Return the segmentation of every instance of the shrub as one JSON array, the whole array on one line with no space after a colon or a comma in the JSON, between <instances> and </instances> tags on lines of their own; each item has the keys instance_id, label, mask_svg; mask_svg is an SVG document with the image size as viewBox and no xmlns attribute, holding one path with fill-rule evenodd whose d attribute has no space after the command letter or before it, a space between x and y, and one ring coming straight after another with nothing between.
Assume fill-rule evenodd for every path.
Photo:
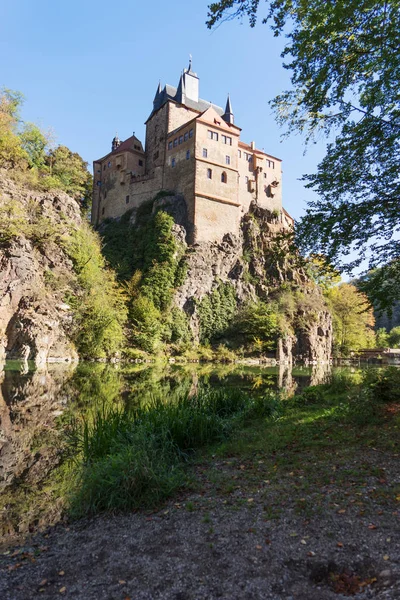
<instances>
[{"instance_id":1,"label":"shrub","mask_svg":"<svg viewBox=\"0 0 400 600\"><path fill-rule=\"evenodd\" d=\"M236 311L237 303L235 289L229 282L225 283L221 283L209 294L204 297L198 304L197 313L198 311L200 326L200 342L212 341L223 335L231 324Z\"/></svg>"},{"instance_id":2,"label":"shrub","mask_svg":"<svg viewBox=\"0 0 400 600\"><path fill-rule=\"evenodd\" d=\"M73 263L78 282L82 290L75 295L71 295L67 300L75 312L75 338L79 351L83 356L98 357L112 354L120 350L124 342L124 332L123 328L127 317L127 311L124 293L117 284L114 273L106 267L105 261L101 253L100 244L97 234L90 229L89 225L84 223L80 228L75 230L63 240L63 244Z\"/></svg>"}]
</instances>

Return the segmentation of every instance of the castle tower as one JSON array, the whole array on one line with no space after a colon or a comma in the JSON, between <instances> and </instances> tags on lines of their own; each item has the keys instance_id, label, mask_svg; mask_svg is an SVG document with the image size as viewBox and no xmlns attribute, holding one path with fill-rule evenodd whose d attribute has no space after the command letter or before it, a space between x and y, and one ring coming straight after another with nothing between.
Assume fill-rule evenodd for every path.
<instances>
[{"instance_id":1,"label":"castle tower","mask_svg":"<svg viewBox=\"0 0 400 600\"><path fill-rule=\"evenodd\" d=\"M193 100L191 101L198 102L199 100L199 79L196 73L192 69L192 60L190 56L188 69L184 69L183 76L181 77L184 86L186 99Z\"/></svg>"},{"instance_id":2,"label":"castle tower","mask_svg":"<svg viewBox=\"0 0 400 600\"><path fill-rule=\"evenodd\" d=\"M112 152L116 150L121 144L121 142L119 138L117 132L116 134L112 141L111 150Z\"/></svg>"},{"instance_id":3,"label":"castle tower","mask_svg":"<svg viewBox=\"0 0 400 600\"><path fill-rule=\"evenodd\" d=\"M222 117L226 123L233 124L234 124L234 115L233 115L231 103L229 93L228 96L224 115Z\"/></svg>"}]
</instances>

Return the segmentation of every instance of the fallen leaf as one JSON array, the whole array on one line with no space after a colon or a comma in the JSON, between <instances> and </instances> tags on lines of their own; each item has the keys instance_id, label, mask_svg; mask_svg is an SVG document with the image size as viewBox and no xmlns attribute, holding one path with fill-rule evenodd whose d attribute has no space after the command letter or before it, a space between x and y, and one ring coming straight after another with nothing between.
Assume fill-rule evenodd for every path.
<instances>
[{"instance_id":1,"label":"fallen leaf","mask_svg":"<svg viewBox=\"0 0 400 600\"><path fill-rule=\"evenodd\" d=\"M337 547L342 548L343 547L343 543L341 542L337 542Z\"/></svg>"},{"instance_id":2,"label":"fallen leaf","mask_svg":"<svg viewBox=\"0 0 400 600\"><path fill-rule=\"evenodd\" d=\"M121 585L127 584L126 583L126 581L124 580L120 580L117 582Z\"/></svg>"},{"instance_id":3,"label":"fallen leaf","mask_svg":"<svg viewBox=\"0 0 400 600\"><path fill-rule=\"evenodd\" d=\"M66 588L65 586L61 588L60 587L59 593L64 594L66 592Z\"/></svg>"},{"instance_id":4,"label":"fallen leaf","mask_svg":"<svg viewBox=\"0 0 400 600\"><path fill-rule=\"evenodd\" d=\"M65 573L63 570L58 573L60 576L64 576L65 574Z\"/></svg>"},{"instance_id":5,"label":"fallen leaf","mask_svg":"<svg viewBox=\"0 0 400 600\"><path fill-rule=\"evenodd\" d=\"M262 546L260 545L256 545L256 549L259 550L263 549L262 548Z\"/></svg>"},{"instance_id":6,"label":"fallen leaf","mask_svg":"<svg viewBox=\"0 0 400 600\"><path fill-rule=\"evenodd\" d=\"M247 502L248 501L250 503L254 501L254 498L248 498Z\"/></svg>"},{"instance_id":7,"label":"fallen leaf","mask_svg":"<svg viewBox=\"0 0 400 600\"><path fill-rule=\"evenodd\" d=\"M297 533L293 532L289 534L291 535L289 536L293 537L297 537L299 535Z\"/></svg>"},{"instance_id":8,"label":"fallen leaf","mask_svg":"<svg viewBox=\"0 0 400 600\"><path fill-rule=\"evenodd\" d=\"M343 514L347 512L346 511L345 509L342 509L338 511L339 514Z\"/></svg>"},{"instance_id":9,"label":"fallen leaf","mask_svg":"<svg viewBox=\"0 0 400 600\"><path fill-rule=\"evenodd\" d=\"M307 543L305 539L302 539L301 542L301 544L306 545Z\"/></svg>"},{"instance_id":10,"label":"fallen leaf","mask_svg":"<svg viewBox=\"0 0 400 600\"><path fill-rule=\"evenodd\" d=\"M315 552L311 551L310 550L307 554L307 556L312 557L316 556L315 555Z\"/></svg>"},{"instance_id":11,"label":"fallen leaf","mask_svg":"<svg viewBox=\"0 0 400 600\"><path fill-rule=\"evenodd\" d=\"M377 525L373 524L370 524L368 527L368 529L372 530L377 529Z\"/></svg>"},{"instance_id":12,"label":"fallen leaf","mask_svg":"<svg viewBox=\"0 0 400 600\"><path fill-rule=\"evenodd\" d=\"M385 561L388 561L390 557L388 556L390 555L384 555L383 558Z\"/></svg>"},{"instance_id":13,"label":"fallen leaf","mask_svg":"<svg viewBox=\"0 0 400 600\"><path fill-rule=\"evenodd\" d=\"M40 583L39 585L42 586L46 585L47 581L47 579L43 579Z\"/></svg>"}]
</instances>

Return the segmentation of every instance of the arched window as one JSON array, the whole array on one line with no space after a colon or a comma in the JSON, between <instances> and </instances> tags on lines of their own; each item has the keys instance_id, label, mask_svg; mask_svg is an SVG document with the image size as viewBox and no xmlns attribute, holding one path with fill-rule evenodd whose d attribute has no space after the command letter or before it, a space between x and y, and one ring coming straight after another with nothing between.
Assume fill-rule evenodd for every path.
<instances>
[{"instance_id":1,"label":"arched window","mask_svg":"<svg viewBox=\"0 0 400 600\"><path fill-rule=\"evenodd\" d=\"M221 182L223 183L227 183L227 176L226 172L222 172L221 177Z\"/></svg>"},{"instance_id":2,"label":"arched window","mask_svg":"<svg viewBox=\"0 0 400 600\"><path fill-rule=\"evenodd\" d=\"M207 171L207 177L208 179L212 179L212 169L208 168Z\"/></svg>"}]
</instances>

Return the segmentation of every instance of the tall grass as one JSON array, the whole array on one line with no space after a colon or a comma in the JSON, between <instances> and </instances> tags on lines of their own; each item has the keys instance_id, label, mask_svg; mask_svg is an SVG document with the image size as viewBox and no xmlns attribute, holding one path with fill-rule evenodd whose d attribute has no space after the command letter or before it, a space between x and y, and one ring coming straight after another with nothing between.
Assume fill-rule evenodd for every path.
<instances>
[{"instance_id":1,"label":"tall grass","mask_svg":"<svg viewBox=\"0 0 400 600\"><path fill-rule=\"evenodd\" d=\"M71 446L80 456L80 473L77 487L71 500L71 510L74 515L94 514L101 511L133 509L158 504L186 481L183 466L196 449L229 438L238 426L247 420L259 417L270 417L279 413L280 403L276 396L270 395L255 400L240 390L202 389L194 397L187 394L177 394L167 401L160 397L153 397L147 405L123 409L102 407L81 422L72 424L70 435Z\"/></svg>"}]
</instances>

